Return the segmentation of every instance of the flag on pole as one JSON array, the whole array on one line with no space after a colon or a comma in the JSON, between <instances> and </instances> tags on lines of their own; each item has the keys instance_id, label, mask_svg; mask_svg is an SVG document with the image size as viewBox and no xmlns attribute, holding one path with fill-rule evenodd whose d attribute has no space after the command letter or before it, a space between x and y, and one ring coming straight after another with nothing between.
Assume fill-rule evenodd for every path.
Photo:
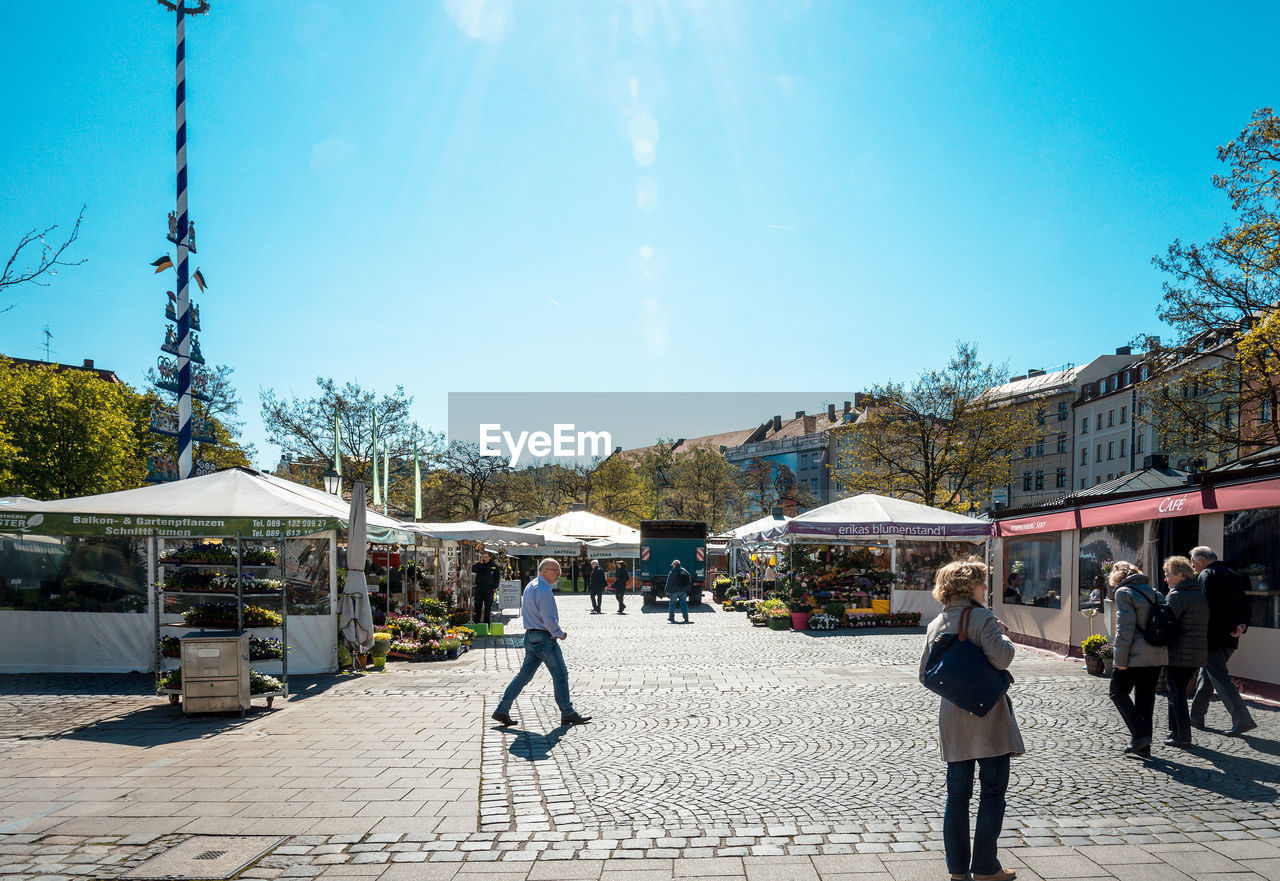
<instances>
[{"instance_id":1,"label":"flag on pole","mask_svg":"<svg viewBox=\"0 0 1280 881\"><path fill-rule=\"evenodd\" d=\"M387 513L386 509L389 504L389 489L390 477L389 446L384 446L384 486L383 499L384 509L383 514Z\"/></svg>"},{"instance_id":2,"label":"flag on pole","mask_svg":"<svg viewBox=\"0 0 1280 881\"><path fill-rule=\"evenodd\" d=\"M380 483L378 469L378 444L376 411L373 415L373 445L372 468L372 493L373 491L372 503L375 507L382 504L380 489Z\"/></svg>"},{"instance_id":3,"label":"flag on pole","mask_svg":"<svg viewBox=\"0 0 1280 881\"><path fill-rule=\"evenodd\" d=\"M337 495L340 500L342 496L342 465L340 451L340 430L339 413L335 409L333 440L333 467L338 476Z\"/></svg>"},{"instance_id":4,"label":"flag on pole","mask_svg":"<svg viewBox=\"0 0 1280 881\"><path fill-rule=\"evenodd\" d=\"M414 519L420 522L422 515L421 480L419 456L417 446L415 441L414 452Z\"/></svg>"}]
</instances>

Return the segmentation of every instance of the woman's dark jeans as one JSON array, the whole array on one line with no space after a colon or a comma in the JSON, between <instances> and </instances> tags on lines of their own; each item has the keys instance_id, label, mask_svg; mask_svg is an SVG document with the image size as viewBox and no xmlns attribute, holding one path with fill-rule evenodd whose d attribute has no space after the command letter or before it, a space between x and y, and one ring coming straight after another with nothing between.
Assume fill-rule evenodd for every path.
<instances>
[{"instance_id":1,"label":"woman's dark jeans","mask_svg":"<svg viewBox=\"0 0 1280 881\"><path fill-rule=\"evenodd\" d=\"M1168 725L1171 736L1177 741L1183 743L1191 743L1192 737L1187 692L1189 684L1198 670L1194 667L1179 667L1171 666L1166 668L1166 677L1167 685L1166 694L1168 701Z\"/></svg>"},{"instance_id":2,"label":"woman's dark jeans","mask_svg":"<svg viewBox=\"0 0 1280 881\"><path fill-rule=\"evenodd\" d=\"M948 871L955 876L971 872L976 875L992 875L1002 869L997 856L997 843L1003 824L1010 771L1010 754L1000 756L949 762L947 770L947 797L943 833ZM973 837L971 858L969 811L972 794L975 762L979 769L980 792L976 826Z\"/></svg>"}]
</instances>

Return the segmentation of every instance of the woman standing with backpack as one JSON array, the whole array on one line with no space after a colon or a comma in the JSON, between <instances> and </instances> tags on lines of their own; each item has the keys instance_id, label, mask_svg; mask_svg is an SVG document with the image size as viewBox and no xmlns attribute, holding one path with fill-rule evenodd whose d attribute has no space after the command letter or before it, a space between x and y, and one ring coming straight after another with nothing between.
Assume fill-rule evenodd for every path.
<instances>
[{"instance_id":1,"label":"woman standing with backpack","mask_svg":"<svg viewBox=\"0 0 1280 881\"><path fill-rule=\"evenodd\" d=\"M1110 697L1131 733L1131 744L1123 750L1126 755L1149 758L1153 726L1152 719L1157 681L1161 670L1168 662L1168 648L1151 644L1146 637L1145 631L1152 608L1161 601L1145 574L1132 563L1121 561L1114 564L1108 579L1115 605L1114 670L1110 686Z\"/></svg>"}]
</instances>

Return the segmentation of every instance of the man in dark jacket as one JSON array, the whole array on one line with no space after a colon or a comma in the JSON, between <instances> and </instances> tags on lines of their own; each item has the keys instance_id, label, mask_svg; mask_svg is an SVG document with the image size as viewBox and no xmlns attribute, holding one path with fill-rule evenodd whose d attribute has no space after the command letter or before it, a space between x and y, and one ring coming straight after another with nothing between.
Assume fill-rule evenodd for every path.
<instances>
[{"instance_id":1,"label":"man in dark jacket","mask_svg":"<svg viewBox=\"0 0 1280 881\"><path fill-rule=\"evenodd\" d=\"M616 565L615 574L615 579L613 583L613 590L618 603L618 614L625 614L625 603L626 589L631 576L624 562L618 561Z\"/></svg>"},{"instance_id":2,"label":"man in dark jacket","mask_svg":"<svg viewBox=\"0 0 1280 881\"><path fill-rule=\"evenodd\" d=\"M606 576L598 561L593 559L590 563L589 578L589 592L592 608L592 614L601 614L603 597L607 584Z\"/></svg>"},{"instance_id":3,"label":"man in dark jacket","mask_svg":"<svg viewBox=\"0 0 1280 881\"><path fill-rule=\"evenodd\" d=\"M495 592L498 588L501 577L501 573L497 564L491 561L490 554L484 551L481 555L481 561L472 566L475 584L474 599L474 620L478 623L491 624L491 613Z\"/></svg>"},{"instance_id":4,"label":"man in dark jacket","mask_svg":"<svg viewBox=\"0 0 1280 881\"><path fill-rule=\"evenodd\" d=\"M688 608L688 594L692 586L692 580L688 571L682 567L679 560L674 560L665 585L665 592L668 598L668 607L669 623L675 623L675 613L678 605L683 615L683 623L690 623Z\"/></svg>"},{"instance_id":5,"label":"man in dark jacket","mask_svg":"<svg viewBox=\"0 0 1280 881\"><path fill-rule=\"evenodd\" d=\"M1212 695L1216 690L1230 714L1233 724L1227 736L1239 736L1258 727L1229 675L1227 664L1238 645L1239 638L1247 629L1250 617L1249 606L1240 577L1222 562L1211 548L1202 546L1191 549L1190 558L1209 606L1208 643L1207 659L1200 672L1197 687L1190 710L1191 724L1198 728L1205 728L1205 718Z\"/></svg>"}]
</instances>

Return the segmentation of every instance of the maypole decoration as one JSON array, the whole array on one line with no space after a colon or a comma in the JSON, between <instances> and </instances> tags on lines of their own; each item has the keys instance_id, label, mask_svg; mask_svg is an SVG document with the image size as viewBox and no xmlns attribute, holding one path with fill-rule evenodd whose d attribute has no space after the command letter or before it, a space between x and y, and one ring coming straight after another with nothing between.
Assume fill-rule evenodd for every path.
<instances>
[{"instance_id":1,"label":"maypole decoration","mask_svg":"<svg viewBox=\"0 0 1280 881\"><path fill-rule=\"evenodd\" d=\"M165 315L177 325L169 330L163 350L175 356L173 360L161 357L158 363L160 375L159 387L177 394L177 410L171 414L176 424L177 463L166 457L157 457L152 463L151 480L185 479L213 469L201 463L198 473L193 460L193 442L213 442L211 427L206 420L192 420L192 398L207 401L207 376L202 372L193 372L193 364L202 365L204 361L192 330L198 329L198 312L190 300L189 254L195 254L194 225L188 214L185 97L185 17L191 15L203 15L209 11L209 0L158 0L168 11L176 13L176 198L176 211L169 214L169 240L177 246L176 264L165 255L153 263L157 273L171 267L177 271L177 294L170 293ZM198 268L193 277L203 293L205 284ZM153 413L153 431L163 434L171 433L158 427ZM165 429L169 427L169 412L164 412Z\"/></svg>"}]
</instances>

